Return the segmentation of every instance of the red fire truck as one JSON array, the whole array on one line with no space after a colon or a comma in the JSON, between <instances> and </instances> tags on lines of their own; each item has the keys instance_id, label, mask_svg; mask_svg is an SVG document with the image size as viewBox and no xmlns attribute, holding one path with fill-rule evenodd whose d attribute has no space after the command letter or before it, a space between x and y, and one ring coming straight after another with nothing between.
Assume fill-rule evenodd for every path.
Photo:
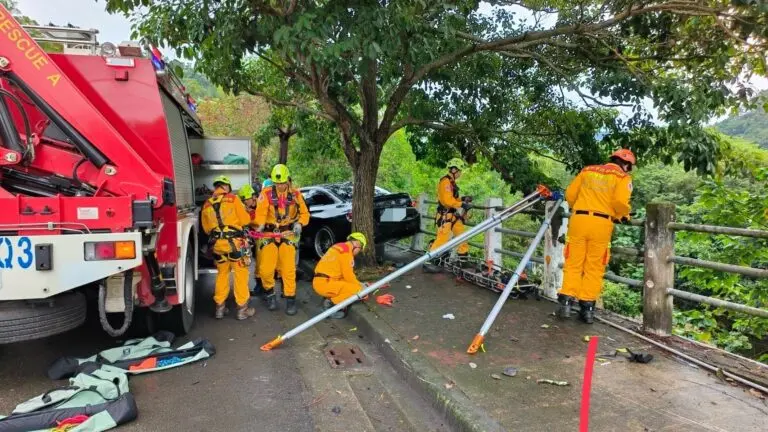
<instances>
[{"instance_id":1,"label":"red fire truck","mask_svg":"<svg viewBox=\"0 0 768 432\"><path fill-rule=\"evenodd\" d=\"M198 220L200 197L195 194L195 173L202 168L193 165L191 153L208 154L215 140L205 137L193 101L155 48L145 49L134 43L98 45L94 31L39 27L25 30L0 4L0 344L45 337L75 328L84 322L89 298L96 305L103 328L116 337L131 325L151 318L179 334L186 333L193 324L199 247ZM228 139L225 144L244 144L240 156L251 158L249 141ZM64 46L63 53L46 53L37 42ZM250 183L250 164L233 167ZM201 174L203 187L219 172L211 171Z\"/></svg>"}]
</instances>

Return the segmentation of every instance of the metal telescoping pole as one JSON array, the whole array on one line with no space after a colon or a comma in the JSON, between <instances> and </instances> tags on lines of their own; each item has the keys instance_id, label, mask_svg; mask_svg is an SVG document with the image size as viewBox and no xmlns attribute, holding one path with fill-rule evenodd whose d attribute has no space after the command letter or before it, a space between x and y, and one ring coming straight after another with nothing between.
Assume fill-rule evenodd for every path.
<instances>
[{"instance_id":1,"label":"metal telescoping pole","mask_svg":"<svg viewBox=\"0 0 768 432\"><path fill-rule=\"evenodd\" d=\"M353 296L317 315L282 335L278 335L275 339L261 346L261 351L268 351L279 346L285 341L295 336L336 312L359 300L395 279L427 261L439 256L472 237L498 225L510 217L534 205L544 197L550 196L550 191L541 185L538 190L526 196L520 201L487 219L469 230L454 238L434 251L430 251L408 264L384 277L375 283L370 285Z\"/></svg>"},{"instance_id":2,"label":"metal telescoping pole","mask_svg":"<svg viewBox=\"0 0 768 432\"><path fill-rule=\"evenodd\" d=\"M479 332L474 338L466 352L470 354L475 354L482 347L485 336L490 329L512 290L515 286L538 245L541 241L548 227L555 212L551 212L545 219L540 228L531 242L526 252L517 267L513 275L500 295L497 301L482 326ZM562 200L557 200L555 207L559 206Z\"/></svg>"}]
</instances>

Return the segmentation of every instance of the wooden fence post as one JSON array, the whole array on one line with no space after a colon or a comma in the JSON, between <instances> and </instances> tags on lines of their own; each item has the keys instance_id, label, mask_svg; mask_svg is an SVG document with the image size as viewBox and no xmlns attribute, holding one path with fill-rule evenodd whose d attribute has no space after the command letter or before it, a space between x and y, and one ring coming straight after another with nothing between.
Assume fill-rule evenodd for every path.
<instances>
[{"instance_id":1,"label":"wooden fence post","mask_svg":"<svg viewBox=\"0 0 768 432\"><path fill-rule=\"evenodd\" d=\"M425 246L424 242L425 236L423 232L427 227L427 221L428 217L425 216L428 210L427 197L428 197L426 193L422 193L418 195L417 210L421 216L420 219L420 231L412 237L411 250L419 252L423 252L425 250Z\"/></svg>"},{"instance_id":2,"label":"wooden fence post","mask_svg":"<svg viewBox=\"0 0 768 432\"><path fill-rule=\"evenodd\" d=\"M655 334L665 336L671 334L673 321L673 297L667 293L667 289L674 287L674 264L669 260L674 254L674 232L668 229L668 224L675 221L675 205L670 203L653 203L646 205L647 213L645 227L645 257L643 298L644 302L643 311L643 326L645 331Z\"/></svg>"},{"instance_id":3,"label":"wooden fence post","mask_svg":"<svg viewBox=\"0 0 768 432\"><path fill-rule=\"evenodd\" d=\"M484 239L484 257L486 261L492 261L495 265L503 266L503 255L497 251L502 249L502 233L496 231L496 227L485 232ZM496 207L501 207L503 203L501 198L487 198L485 205L487 207L486 214L486 218L489 218L498 212Z\"/></svg>"},{"instance_id":4,"label":"wooden fence post","mask_svg":"<svg viewBox=\"0 0 768 432\"><path fill-rule=\"evenodd\" d=\"M553 219L549 229L545 232L544 243L544 271L542 279L543 295L548 298L555 299L562 284L562 280L564 259L564 244L559 242L558 239L567 236L568 218L563 215L568 211L568 204L564 200L560 206L555 206L556 202L547 202L545 211L547 215L560 209L560 215L556 215Z\"/></svg>"}]
</instances>

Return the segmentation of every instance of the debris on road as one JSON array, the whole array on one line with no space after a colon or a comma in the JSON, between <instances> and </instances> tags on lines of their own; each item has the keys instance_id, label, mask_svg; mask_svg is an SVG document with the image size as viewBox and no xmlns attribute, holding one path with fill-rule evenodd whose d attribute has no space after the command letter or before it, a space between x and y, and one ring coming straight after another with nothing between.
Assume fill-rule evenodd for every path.
<instances>
[{"instance_id":1,"label":"debris on road","mask_svg":"<svg viewBox=\"0 0 768 432\"><path fill-rule=\"evenodd\" d=\"M765 397L762 392L753 388L750 388L749 391L750 394L754 397L762 400L766 398Z\"/></svg>"},{"instance_id":2,"label":"debris on road","mask_svg":"<svg viewBox=\"0 0 768 432\"><path fill-rule=\"evenodd\" d=\"M410 351L413 353L415 353L419 351L417 350L419 349L415 348Z\"/></svg>"},{"instance_id":3,"label":"debris on road","mask_svg":"<svg viewBox=\"0 0 768 432\"><path fill-rule=\"evenodd\" d=\"M419 339L421 337L418 335L416 335L411 338L411 339L415 341Z\"/></svg>"},{"instance_id":4,"label":"debris on road","mask_svg":"<svg viewBox=\"0 0 768 432\"><path fill-rule=\"evenodd\" d=\"M569 383L566 381L560 381L548 379L538 379L537 382L539 384L549 384L557 386L569 386Z\"/></svg>"},{"instance_id":5,"label":"debris on road","mask_svg":"<svg viewBox=\"0 0 768 432\"><path fill-rule=\"evenodd\" d=\"M469 363L470 368L475 369L477 368L477 364L476 364L472 362Z\"/></svg>"},{"instance_id":6,"label":"debris on road","mask_svg":"<svg viewBox=\"0 0 768 432\"><path fill-rule=\"evenodd\" d=\"M406 285L405 287L406 289L410 289L413 287L410 285Z\"/></svg>"},{"instance_id":7,"label":"debris on road","mask_svg":"<svg viewBox=\"0 0 768 432\"><path fill-rule=\"evenodd\" d=\"M504 369L502 373L507 376L512 377L516 376L519 370L513 367L508 367Z\"/></svg>"},{"instance_id":8,"label":"debris on road","mask_svg":"<svg viewBox=\"0 0 768 432\"><path fill-rule=\"evenodd\" d=\"M501 380L502 379L501 376L495 373L494 373L490 375L493 379L497 380Z\"/></svg>"},{"instance_id":9,"label":"debris on road","mask_svg":"<svg viewBox=\"0 0 768 432\"><path fill-rule=\"evenodd\" d=\"M353 327L349 329L349 332L354 332L358 330L358 328L357 327Z\"/></svg>"},{"instance_id":10,"label":"debris on road","mask_svg":"<svg viewBox=\"0 0 768 432\"><path fill-rule=\"evenodd\" d=\"M338 406L334 406L331 410L334 414L339 415L341 412L341 408Z\"/></svg>"},{"instance_id":11,"label":"debris on road","mask_svg":"<svg viewBox=\"0 0 768 432\"><path fill-rule=\"evenodd\" d=\"M447 383L446 384L445 382L444 387L449 390L452 389L455 385L456 384L452 381Z\"/></svg>"},{"instance_id":12,"label":"debris on road","mask_svg":"<svg viewBox=\"0 0 768 432\"><path fill-rule=\"evenodd\" d=\"M450 313L446 314L445 314L441 317L444 319L454 320L455 318L454 314Z\"/></svg>"},{"instance_id":13,"label":"debris on road","mask_svg":"<svg viewBox=\"0 0 768 432\"><path fill-rule=\"evenodd\" d=\"M550 326L547 324L543 324L539 327L546 329L548 329Z\"/></svg>"},{"instance_id":14,"label":"debris on road","mask_svg":"<svg viewBox=\"0 0 768 432\"><path fill-rule=\"evenodd\" d=\"M517 338L513 336L511 336L510 335L509 340L514 342L518 342L521 341Z\"/></svg>"}]
</instances>

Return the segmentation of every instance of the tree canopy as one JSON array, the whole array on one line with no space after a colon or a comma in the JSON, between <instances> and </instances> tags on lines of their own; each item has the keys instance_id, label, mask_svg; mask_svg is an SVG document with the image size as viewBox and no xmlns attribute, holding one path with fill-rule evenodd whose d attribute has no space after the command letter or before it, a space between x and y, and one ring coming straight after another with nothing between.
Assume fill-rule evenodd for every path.
<instances>
[{"instance_id":1,"label":"tree canopy","mask_svg":"<svg viewBox=\"0 0 768 432\"><path fill-rule=\"evenodd\" d=\"M107 0L107 8L133 17L137 33L153 44L173 46L179 55L195 61L198 69L223 88L260 94L274 105L289 107L331 122L337 130L344 155L352 167L355 191L353 225L370 235L373 231L372 196L381 153L388 138L400 128L408 127L416 154L439 162L458 154L470 161L485 158L519 189L542 177L532 154L559 159L573 169L602 159L612 147L631 146L641 158L662 157L666 162L677 156L687 169L715 170L718 139L699 126L711 116L751 102L752 95L746 82L752 74L764 74L768 6L752 0L619 0L589 1L537 0L445 1L403 0L399 1L223 0ZM248 71L254 60L273 70L286 80L280 91ZM652 103L665 126L657 128L647 104ZM632 110L629 116L620 115L619 109Z\"/></svg>"}]
</instances>

